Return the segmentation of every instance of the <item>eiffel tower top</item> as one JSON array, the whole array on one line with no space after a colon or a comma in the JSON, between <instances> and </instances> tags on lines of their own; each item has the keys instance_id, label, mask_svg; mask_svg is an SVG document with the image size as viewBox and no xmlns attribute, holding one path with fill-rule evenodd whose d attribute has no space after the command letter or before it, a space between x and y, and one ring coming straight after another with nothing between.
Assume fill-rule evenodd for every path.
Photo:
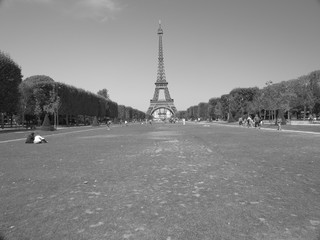
<instances>
[{"instance_id":1,"label":"eiffel tower top","mask_svg":"<svg viewBox=\"0 0 320 240\"><path fill-rule=\"evenodd\" d=\"M158 62L158 67L157 80L156 85L161 83L164 84L164 83L167 84L166 79L164 65L163 49L162 40L163 31L161 25L161 20L159 20L159 26L158 30L159 40L159 45Z\"/></svg>"},{"instance_id":2,"label":"eiffel tower top","mask_svg":"<svg viewBox=\"0 0 320 240\"><path fill-rule=\"evenodd\" d=\"M161 27L161 20L159 20L159 23L158 34L161 34L162 36L163 32L163 31Z\"/></svg>"}]
</instances>

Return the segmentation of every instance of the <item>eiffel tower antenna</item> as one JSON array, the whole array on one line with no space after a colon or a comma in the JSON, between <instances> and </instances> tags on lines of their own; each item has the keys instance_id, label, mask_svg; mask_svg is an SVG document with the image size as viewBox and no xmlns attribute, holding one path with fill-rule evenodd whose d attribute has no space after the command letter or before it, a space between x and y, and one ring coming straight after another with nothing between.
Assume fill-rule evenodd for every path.
<instances>
[{"instance_id":1,"label":"eiffel tower antenna","mask_svg":"<svg viewBox=\"0 0 320 240\"><path fill-rule=\"evenodd\" d=\"M157 34L158 34L159 38L158 61L158 65L157 80L155 83L156 86L154 94L153 99L150 100L150 105L147 112L148 115L152 115L154 118L158 118L163 119L173 117L177 111L174 105L174 101L170 96L169 92L168 87L167 88L168 82L167 83L166 78L164 66L163 47L162 41L163 31L161 25L161 20L159 20L159 26ZM160 99L159 97L159 93L163 93L164 97Z\"/></svg>"}]
</instances>

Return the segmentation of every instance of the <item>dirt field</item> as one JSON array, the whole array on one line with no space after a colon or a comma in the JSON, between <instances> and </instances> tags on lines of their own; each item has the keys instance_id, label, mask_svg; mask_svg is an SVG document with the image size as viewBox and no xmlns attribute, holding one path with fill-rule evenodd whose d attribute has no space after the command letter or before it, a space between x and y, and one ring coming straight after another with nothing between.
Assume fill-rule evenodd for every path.
<instances>
[{"instance_id":1,"label":"dirt field","mask_svg":"<svg viewBox=\"0 0 320 240\"><path fill-rule=\"evenodd\" d=\"M6 240L19 239L97 239L173 240L228 239L295 239L320 240L320 135L296 132L252 129L212 124L154 124L152 125L130 125L126 127L114 127L109 131L102 127L91 127L60 130L53 133L40 132L50 143L37 145L23 143L27 132L0 133L0 232Z\"/></svg>"}]
</instances>

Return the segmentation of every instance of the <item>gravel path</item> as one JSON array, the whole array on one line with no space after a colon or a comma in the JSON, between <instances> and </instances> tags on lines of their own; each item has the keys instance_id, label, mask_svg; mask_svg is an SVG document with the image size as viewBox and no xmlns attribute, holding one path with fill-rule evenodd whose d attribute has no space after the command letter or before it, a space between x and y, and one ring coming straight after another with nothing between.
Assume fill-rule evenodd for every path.
<instances>
[{"instance_id":1,"label":"gravel path","mask_svg":"<svg viewBox=\"0 0 320 240\"><path fill-rule=\"evenodd\" d=\"M319 136L289 132L282 132L241 128L232 128L221 125L206 125L155 124L151 125L130 125L126 127L114 127L109 131L103 127L63 131L47 136L48 144L33 145L24 144L23 138L2 135L0 146L1 157L0 164L0 231L6 239L105 239L111 240L126 239L148 240L153 239L175 240L220 239L306 239L315 240L320 239L320 161Z\"/></svg>"}]
</instances>

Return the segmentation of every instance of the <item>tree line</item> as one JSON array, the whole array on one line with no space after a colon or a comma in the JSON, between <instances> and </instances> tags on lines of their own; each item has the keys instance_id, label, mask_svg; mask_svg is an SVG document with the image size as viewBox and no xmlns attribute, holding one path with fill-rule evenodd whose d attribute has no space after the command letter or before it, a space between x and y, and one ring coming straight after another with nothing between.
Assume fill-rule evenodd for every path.
<instances>
[{"instance_id":1,"label":"tree line","mask_svg":"<svg viewBox=\"0 0 320 240\"><path fill-rule=\"evenodd\" d=\"M52 78L42 75L31 76L22 81L21 67L11 59L9 55L0 51L0 102L1 126L4 127L4 118L6 117L12 121L14 115L19 122L35 122L40 125L47 114L51 123L66 124L89 124L95 116L100 121L108 120L133 120L145 119L146 113L123 105L119 105L110 99L106 89L102 89L96 94L59 82L55 82ZM311 117L319 116L320 112L320 69L295 79L275 83L268 81L264 87L236 88L219 97L213 97L207 102L202 102L197 105L189 107L186 111L179 111L175 117L190 119L217 120L235 121L239 118L257 114L263 119L274 120L280 117L284 119L304 119Z\"/></svg>"},{"instance_id":2,"label":"tree line","mask_svg":"<svg viewBox=\"0 0 320 240\"><path fill-rule=\"evenodd\" d=\"M42 75L35 75L22 80L21 67L12 60L9 55L0 52L0 103L1 123L2 129L4 126L4 118L10 119L12 126L13 115L18 122L23 122L40 125L44 120L46 115L52 124L58 124L68 125L79 124L91 124L94 117L99 121L114 120L112 121L125 120L131 121L145 118L145 113L133 108L118 104L110 99L106 89L102 89L96 94L84 90L76 87L55 81L48 76Z\"/></svg>"},{"instance_id":3,"label":"tree line","mask_svg":"<svg viewBox=\"0 0 320 240\"><path fill-rule=\"evenodd\" d=\"M236 121L241 117L253 116L257 114L263 119L268 120L274 120L278 118L287 119L303 119L319 117L320 111L320 69L295 79L275 83L268 81L263 88L254 87L246 88L235 88L228 93L218 97L213 97L207 102L202 102L197 105L189 107L186 111L182 111L178 112L178 117L189 119L215 120L219 119L231 122Z\"/></svg>"}]
</instances>

